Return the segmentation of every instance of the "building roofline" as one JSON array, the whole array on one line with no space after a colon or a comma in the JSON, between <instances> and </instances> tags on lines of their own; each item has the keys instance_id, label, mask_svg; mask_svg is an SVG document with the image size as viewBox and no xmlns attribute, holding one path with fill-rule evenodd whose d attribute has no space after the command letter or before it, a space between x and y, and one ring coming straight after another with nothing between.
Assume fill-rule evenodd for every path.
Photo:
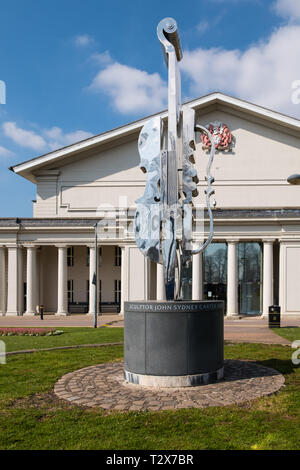
<instances>
[{"instance_id":1,"label":"building roofline","mask_svg":"<svg viewBox=\"0 0 300 470\"><path fill-rule=\"evenodd\" d=\"M36 157L9 167L10 170L31 180L30 174L34 169L47 163L53 162L70 155L74 154L83 150L89 150L103 143L107 143L127 135L133 134L139 130L148 120L154 116L161 116L162 119L167 117L167 110L154 114L148 116L130 123L96 135L75 143ZM300 120L292 117L249 102L220 92L213 92L200 98L189 101L183 104L189 105L195 109L218 102L247 112L253 115L258 115L268 120L279 124L280 125L300 131Z\"/></svg>"}]
</instances>

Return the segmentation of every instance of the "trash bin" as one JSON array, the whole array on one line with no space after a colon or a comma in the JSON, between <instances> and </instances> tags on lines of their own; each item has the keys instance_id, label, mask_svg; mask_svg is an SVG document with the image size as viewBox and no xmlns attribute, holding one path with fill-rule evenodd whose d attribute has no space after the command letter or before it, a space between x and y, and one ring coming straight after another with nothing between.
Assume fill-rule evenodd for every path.
<instances>
[{"instance_id":1,"label":"trash bin","mask_svg":"<svg viewBox=\"0 0 300 470\"><path fill-rule=\"evenodd\" d=\"M44 311L44 307L45 306L41 305L39 306L40 318L42 321L43 319Z\"/></svg>"},{"instance_id":2,"label":"trash bin","mask_svg":"<svg viewBox=\"0 0 300 470\"><path fill-rule=\"evenodd\" d=\"M269 306L269 313L268 317L269 323L269 328L280 328L280 313L281 311L280 306L274 305L273 306Z\"/></svg>"}]
</instances>

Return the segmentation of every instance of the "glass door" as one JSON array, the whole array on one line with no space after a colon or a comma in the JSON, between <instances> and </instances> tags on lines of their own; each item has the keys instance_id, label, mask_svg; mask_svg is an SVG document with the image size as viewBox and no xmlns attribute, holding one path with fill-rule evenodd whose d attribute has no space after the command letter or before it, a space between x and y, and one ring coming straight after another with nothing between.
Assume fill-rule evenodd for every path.
<instances>
[{"instance_id":1,"label":"glass door","mask_svg":"<svg viewBox=\"0 0 300 470\"><path fill-rule=\"evenodd\" d=\"M262 309L262 285L261 281L262 257L262 249L260 243L252 242L247 242L243 243L239 243L238 252L239 287L239 313L253 315L261 313Z\"/></svg>"},{"instance_id":2,"label":"glass door","mask_svg":"<svg viewBox=\"0 0 300 470\"><path fill-rule=\"evenodd\" d=\"M191 261L187 267L182 268L181 279L181 286L182 291L181 292L183 301L184 300L192 300L192 263Z\"/></svg>"}]
</instances>

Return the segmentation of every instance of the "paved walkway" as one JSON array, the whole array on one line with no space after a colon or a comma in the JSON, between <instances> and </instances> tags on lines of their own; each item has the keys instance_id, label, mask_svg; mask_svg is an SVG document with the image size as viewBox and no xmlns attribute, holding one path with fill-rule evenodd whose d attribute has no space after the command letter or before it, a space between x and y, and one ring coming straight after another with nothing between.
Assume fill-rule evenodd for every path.
<instances>
[{"instance_id":1,"label":"paved walkway","mask_svg":"<svg viewBox=\"0 0 300 470\"><path fill-rule=\"evenodd\" d=\"M235 342L256 342L260 343L290 345L289 341L279 336L268 328L268 322L267 318L255 317L225 317L224 325L225 335L225 340ZM45 315L42 321L39 316L32 317L30 316L23 316L17 317L11 316L7 316L0 317L0 327L11 326L9 327L20 326L31 327L35 326L52 327L94 327L94 317L89 315L84 315L74 314L69 316ZM123 316L118 314L105 314L98 316L98 326L102 327L106 325L110 327L124 327ZM298 316L287 316L281 318L281 327L300 327L300 315Z\"/></svg>"},{"instance_id":2,"label":"paved walkway","mask_svg":"<svg viewBox=\"0 0 300 470\"><path fill-rule=\"evenodd\" d=\"M47 313L42 321L39 316L0 316L0 327L16 327L20 326L27 327L89 327L94 327L94 316L85 314L74 314L66 316L58 316ZM109 326L117 326L124 327L123 316L116 314L105 314L98 316L98 327L113 323Z\"/></svg>"},{"instance_id":3,"label":"paved walkway","mask_svg":"<svg viewBox=\"0 0 300 470\"><path fill-rule=\"evenodd\" d=\"M148 387L130 384L124 380L123 363L107 363L81 369L64 375L55 385L54 392L59 398L82 406L90 407L97 406L106 410L129 411L147 410L156 411L184 408L202 408L212 406L225 406L249 401L265 395L269 395L279 390L284 384L284 376L275 370L249 361L226 360L224 364L224 379L218 383L193 387L170 388Z\"/></svg>"},{"instance_id":4,"label":"paved walkway","mask_svg":"<svg viewBox=\"0 0 300 470\"><path fill-rule=\"evenodd\" d=\"M249 342L271 344L291 345L291 342L275 333L272 329L268 328L268 319L259 317L232 317L230 318L225 318L224 325L224 337L226 341L237 342ZM300 316L298 317L286 317L281 319L281 327L300 327ZM299 332L299 340L300 338L300 330Z\"/></svg>"}]
</instances>

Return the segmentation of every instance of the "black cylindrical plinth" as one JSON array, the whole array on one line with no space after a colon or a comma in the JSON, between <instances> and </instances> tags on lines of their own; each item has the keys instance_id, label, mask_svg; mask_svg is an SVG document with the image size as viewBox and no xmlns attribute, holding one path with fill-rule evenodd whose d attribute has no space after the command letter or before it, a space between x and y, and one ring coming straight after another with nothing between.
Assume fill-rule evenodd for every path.
<instances>
[{"instance_id":1,"label":"black cylindrical plinth","mask_svg":"<svg viewBox=\"0 0 300 470\"><path fill-rule=\"evenodd\" d=\"M124 362L125 376L128 381L139 384L175 387L197 385L214 382L223 376L224 316L224 301L174 301L168 302L149 301L147 302L125 302L124 329Z\"/></svg>"}]
</instances>

